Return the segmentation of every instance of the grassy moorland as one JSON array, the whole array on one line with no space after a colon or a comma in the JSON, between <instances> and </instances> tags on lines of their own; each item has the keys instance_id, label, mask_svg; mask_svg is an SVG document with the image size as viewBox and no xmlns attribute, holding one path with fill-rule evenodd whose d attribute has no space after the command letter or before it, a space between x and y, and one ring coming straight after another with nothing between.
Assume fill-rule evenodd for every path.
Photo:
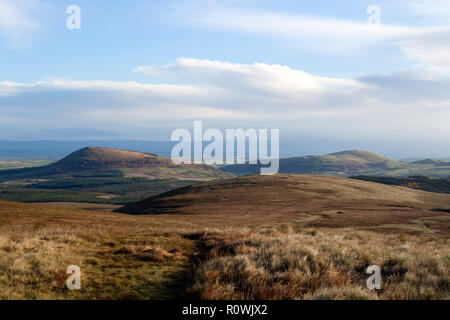
<instances>
[{"instance_id":1,"label":"grassy moorland","mask_svg":"<svg viewBox=\"0 0 450 320\"><path fill-rule=\"evenodd\" d=\"M181 274L187 267L187 261L193 250L192 243L177 232L162 231L157 224L147 219L140 219L104 212L86 211L2 202L0 206L0 299L135 299L142 298L153 299L170 298L177 294L177 288ZM69 291L65 282L67 278L66 269L70 265L79 265L82 273L82 290Z\"/></svg>"},{"instance_id":2,"label":"grassy moorland","mask_svg":"<svg viewBox=\"0 0 450 320\"><path fill-rule=\"evenodd\" d=\"M444 210L450 205L450 195L429 193L406 188L386 186L369 182L329 177L280 175L275 177L249 177L200 184L156 197L133 208L140 209L145 204L161 209L170 207L175 211L157 214L131 215L111 212L5 202L0 202L0 299L168 299L179 298L202 299L450 299L450 253L449 249L450 217ZM364 269L371 264L379 265L382 271L382 289L373 293L365 287L367 276ZM67 290L65 283L67 266L75 264L82 268L81 290Z\"/></svg>"},{"instance_id":3,"label":"grassy moorland","mask_svg":"<svg viewBox=\"0 0 450 320\"><path fill-rule=\"evenodd\" d=\"M387 234L352 228L326 229L293 229L288 224L260 230L246 230L205 232L201 238L209 253L195 273L195 283L190 290L204 299L385 299L450 299L450 283L449 242L445 237L426 232L425 227L418 235L405 232ZM372 291L368 290L365 283L368 276L364 271L371 265L380 265L382 276L382 290Z\"/></svg>"}]
</instances>

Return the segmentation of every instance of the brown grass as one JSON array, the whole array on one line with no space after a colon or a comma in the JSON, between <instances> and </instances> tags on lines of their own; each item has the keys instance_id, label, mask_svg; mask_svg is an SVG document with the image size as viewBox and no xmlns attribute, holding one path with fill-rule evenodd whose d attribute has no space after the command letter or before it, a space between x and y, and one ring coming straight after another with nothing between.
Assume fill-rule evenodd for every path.
<instances>
[{"instance_id":1,"label":"brown grass","mask_svg":"<svg viewBox=\"0 0 450 320\"><path fill-rule=\"evenodd\" d=\"M363 181L334 177L310 175L290 175L260 176L250 176L199 184L168 192L143 201L120 208L119 211L131 214L174 214L179 219L183 215L199 216L203 215L205 220L213 219L227 225L253 224L257 226L268 221L272 223L277 222L298 220L302 222L304 227L323 227L375 226L400 223L426 217L441 216L431 209L440 207L445 208L450 202L450 194L435 194L402 187L395 187ZM182 218L188 221L196 218Z\"/></svg>"},{"instance_id":2,"label":"brown grass","mask_svg":"<svg viewBox=\"0 0 450 320\"><path fill-rule=\"evenodd\" d=\"M323 229L319 231L311 230L281 232L277 231L261 232L229 232L225 238L223 233L206 233L202 238L209 251L207 258L196 273L196 282L191 290L205 299L449 299L450 279L450 256L448 240L434 235L421 236L394 234L389 235L351 229L331 230ZM365 280L370 276L365 273L366 268L371 264L380 265L382 274L382 290L374 292L367 289Z\"/></svg>"},{"instance_id":3,"label":"brown grass","mask_svg":"<svg viewBox=\"0 0 450 320\"><path fill-rule=\"evenodd\" d=\"M135 216L102 211L0 202L0 299L168 299L181 298L222 299L449 299L450 245L450 215L445 212L431 212L427 208L447 208L448 197L411 190L405 201L398 197L406 192L402 189L383 202L379 193L361 199L363 192L368 194L386 186L355 183L339 179L334 191L328 180L281 176L275 178L273 183L258 177L244 183L234 183L234 188L217 189L217 184L206 184L208 190L182 196L193 200L180 210L196 209L189 214L175 214ZM366 267L372 264L380 265L383 275L382 290L374 292L366 288ZM82 275L81 290L68 290L66 286L68 265L79 265ZM350 195L364 189L361 194ZM214 199L223 200L215 204Z\"/></svg>"},{"instance_id":4,"label":"brown grass","mask_svg":"<svg viewBox=\"0 0 450 320\"><path fill-rule=\"evenodd\" d=\"M159 230L158 225L149 219L142 219L104 212L86 211L0 202L0 299L163 299L174 298L183 293L185 284L181 281L189 267L188 259L194 251L193 242L174 229ZM65 282L68 276L65 271L69 265L76 265L81 268L82 284L81 290L68 290Z\"/></svg>"}]
</instances>

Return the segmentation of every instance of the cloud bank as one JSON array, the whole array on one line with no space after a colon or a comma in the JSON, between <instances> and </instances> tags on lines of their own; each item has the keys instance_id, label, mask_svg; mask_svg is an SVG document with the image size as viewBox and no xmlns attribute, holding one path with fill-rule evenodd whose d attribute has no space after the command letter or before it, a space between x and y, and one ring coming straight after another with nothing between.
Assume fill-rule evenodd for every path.
<instances>
[{"instance_id":1,"label":"cloud bank","mask_svg":"<svg viewBox=\"0 0 450 320\"><path fill-rule=\"evenodd\" d=\"M244 126L249 127L265 127L298 130L326 137L397 138L430 138L448 141L450 134L448 120L450 116L450 78L432 72L403 72L384 75L371 75L354 79L323 77L285 66L260 63L244 64L216 61L181 58L171 64L159 67L149 66L138 66L134 71L147 75L158 84L112 81L79 81L54 79L32 83L0 82L0 123L38 129L54 129L87 127L102 130L114 130L120 128L125 132L139 128L143 139L150 139L151 128L162 126L169 128L192 125L192 120L203 120L224 127Z\"/></svg>"}]
</instances>

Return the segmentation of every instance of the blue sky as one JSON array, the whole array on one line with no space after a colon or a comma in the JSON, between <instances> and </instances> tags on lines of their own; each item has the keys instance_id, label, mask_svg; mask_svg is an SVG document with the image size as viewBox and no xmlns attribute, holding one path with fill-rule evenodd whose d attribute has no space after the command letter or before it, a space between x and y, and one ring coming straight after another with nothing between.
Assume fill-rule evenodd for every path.
<instances>
[{"instance_id":1,"label":"blue sky","mask_svg":"<svg viewBox=\"0 0 450 320\"><path fill-rule=\"evenodd\" d=\"M450 0L374 1L351 0L315 1L193 1L19 0L0 0L0 139L23 139L58 138L58 132L76 139L83 137L165 140L176 127L191 126L194 120L203 120L207 125L222 128L234 127L279 128L284 137L314 136L328 138L384 139L389 140L450 142ZM68 5L78 5L81 10L81 30L67 30ZM377 5L381 14L381 24L367 25L367 7Z\"/></svg>"},{"instance_id":2,"label":"blue sky","mask_svg":"<svg viewBox=\"0 0 450 320\"><path fill-rule=\"evenodd\" d=\"M32 4L28 17L38 24L37 30L23 31L24 35L15 39L4 39L1 50L2 64L2 77L14 81L36 81L48 77L68 77L81 80L88 78L118 80L143 80L130 71L138 65L166 65L181 57L247 63L261 62L285 65L308 72L328 76L353 76L366 73L385 72L414 66L415 61L407 61L401 51L395 46L362 47L349 51L344 48L339 50L340 45L347 40L337 39L331 48L320 50L325 44L320 41L292 41L289 36L272 35L261 32L243 32L237 29L217 27L207 24L188 22L186 17L192 9L198 7L212 15L222 8L240 8L244 11L288 15L303 15L365 23L368 17L366 10L371 2L363 1L226 1L222 2L208 1L107 1L103 0L55 1L31 1L22 2ZM413 16L409 19L399 10L383 10L381 5L382 22L418 26L421 20ZM70 4L76 4L82 9L82 30L72 31L65 27L68 16L65 11ZM21 0L17 6L21 8ZM396 16L394 11L401 13Z\"/></svg>"}]
</instances>

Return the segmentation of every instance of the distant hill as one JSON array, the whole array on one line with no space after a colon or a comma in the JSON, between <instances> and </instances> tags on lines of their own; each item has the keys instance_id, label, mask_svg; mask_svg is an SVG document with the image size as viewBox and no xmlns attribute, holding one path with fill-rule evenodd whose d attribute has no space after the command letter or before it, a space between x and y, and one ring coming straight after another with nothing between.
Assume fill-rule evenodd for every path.
<instances>
[{"instance_id":1,"label":"distant hill","mask_svg":"<svg viewBox=\"0 0 450 320\"><path fill-rule=\"evenodd\" d=\"M170 159L160 157L156 155L152 154L126 150L108 148L92 147L86 147L70 154L66 157L50 166L55 170L63 172L69 172L87 170L101 170L123 168L138 168L152 166L174 166Z\"/></svg>"},{"instance_id":2,"label":"distant hill","mask_svg":"<svg viewBox=\"0 0 450 320\"><path fill-rule=\"evenodd\" d=\"M446 166L450 166L450 162L441 160L431 159L423 159L425 160L420 160L412 162L411 163L411 164L426 165Z\"/></svg>"},{"instance_id":3,"label":"distant hill","mask_svg":"<svg viewBox=\"0 0 450 320\"><path fill-rule=\"evenodd\" d=\"M320 156L306 156L280 159L280 173L297 174L328 174L345 176L356 172L377 171L385 171L405 167L407 163L392 161L387 158L371 152L355 150L351 150ZM220 168L226 172L231 172L237 175L257 174L260 170L260 165L230 165Z\"/></svg>"},{"instance_id":4,"label":"distant hill","mask_svg":"<svg viewBox=\"0 0 450 320\"><path fill-rule=\"evenodd\" d=\"M220 171L210 166L204 165L174 165L170 159L157 156L153 154L126 150L96 147L86 147L70 154L64 158L47 166L0 171L0 180L15 178L33 178L67 173L104 170L127 169L133 173L133 169L141 169L143 170L134 170L137 175L140 171L145 177L145 169L165 168L174 171L192 172L201 176L210 175L220 177L226 177L227 175ZM167 178L169 174L172 178L173 173L166 171L160 175L167 175L162 178ZM130 176L136 176L131 173Z\"/></svg>"},{"instance_id":5,"label":"distant hill","mask_svg":"<svg viewBox=\"0 0 450 320\"><path fill-rule=\"evenodd\" d=\"M414 175L421 175L435 177L446 177L450 175L450 163L439 161L426 160L413 163L394 161L378 154L366 151L354 150L350 150L326 155L316 156L306 156L280 159L279 167L279 172L289 174L325 174L339 176L366 175L405 176ZM225 172L232 173L239 176L242 175L259 174L261 165L240 164L238 165L228 165L220 168Z\"/></svg>"},{"instance_id":6,"label":"distant hill","mask_svg":"<svg viewBox=\"0 0 450 320\"><path fill-rule=\"evenodd\" d=\"M170 191L120 208L115 211L130 214L156 214L201 215L215 219L219 217L238 224L240 220L259 222L269 218L273 221L289 218L310 217L306 220L313 224L317 222L331 226L360 224L369 225L379 223L387 223L400 219L405 220L431 215L435 212L447 210L450 202L450 195L429 193L412 189L338 177L319 175L288 175L281 174L272 176L254 175L198 184Z\"/></svg>"}]
</instances>

